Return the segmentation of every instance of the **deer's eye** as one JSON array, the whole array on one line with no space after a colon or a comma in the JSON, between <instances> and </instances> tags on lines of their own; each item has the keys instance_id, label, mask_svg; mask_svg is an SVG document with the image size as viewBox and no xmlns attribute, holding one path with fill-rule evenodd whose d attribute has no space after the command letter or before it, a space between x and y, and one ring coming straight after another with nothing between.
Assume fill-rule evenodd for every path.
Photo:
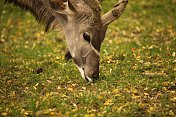
<instances>
[{"instance_id":1,"label":"deer's eye","mask_svg":"<svg viewBox=\"0 0 176 117\"><path fill-rule=\"evenodd\" d=\"M90 43L90 36L88 32L85 32L83 35L84 40L85 40Z\"/></svg>"}]
</instances>

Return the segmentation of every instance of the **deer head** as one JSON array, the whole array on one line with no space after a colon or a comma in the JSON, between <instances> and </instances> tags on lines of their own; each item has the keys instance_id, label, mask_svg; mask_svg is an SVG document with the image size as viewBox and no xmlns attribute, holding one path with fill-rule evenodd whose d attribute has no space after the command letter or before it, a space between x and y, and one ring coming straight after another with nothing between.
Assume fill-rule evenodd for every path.
<instances>
[{"instance_id":1,"label":"deer head","mask_svg":"<svg viewBox=\"0 0 176 117\"><path fill-rule=\"evenodd\" d=\"M77 0L75 3L75 0L68 0L65 5L66 9L62 11L56 9L56 12L61 15L62 19L61 23L63 28L64 33L66 38L66 42L69 50L66 54L66 59L71 59L71 57L76 64L81 74L84 79L90 82L93 82L94 80L99 78L99 69L100 51L101 43L103 42L108 25L119 17L122 13L128 1L126 0L120 0L117 5L114 6L114 8L102 16L101 15L101 9L100 4L98 0Z\"/></svg>"},{"instance_id":2,"label":"deer head","mask_svg":"<svg viewBox=\"0 0 176 117\"><path fill-rule=\"evenodd\" d=\"M103 15L101 15L101 10L100 1L98 0L13 0L6 0L6 2L13 2L20 6L24 7L32 11L37 16L39 20L46 22L46 30L50 27L56 29L58 28L58 24L62 27L66 40L67 45L69 50L66 54L66 59L71 59L71 57L77 66L82 76L86 81L93 82L94 80L99 78L99 69L100 51L101 43L103 42L108 25L115 20L120 17L124 10L127 4L128 0L119 0L119 2L108 12Z\"/></svg>"}]
</instances>

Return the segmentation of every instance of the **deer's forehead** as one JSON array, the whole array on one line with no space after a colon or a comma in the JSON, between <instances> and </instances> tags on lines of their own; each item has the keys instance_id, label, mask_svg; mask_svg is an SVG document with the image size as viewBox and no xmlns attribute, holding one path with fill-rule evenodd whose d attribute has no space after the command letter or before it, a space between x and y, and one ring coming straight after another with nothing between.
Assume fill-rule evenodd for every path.
<instances>
[{"instance_id":1,"label":"deer's forehead","mask_svg":"<svg viewBox=\"0 0 176 117\"><path fill-rule=\"evenodd\" d=\"M74 22L80 24L86 24L92 26L94 26L96 23L97 22L95 17L93 17L92 13L87 11L81 11L77 13L74 18Z\"/></svg>"}]
</instances>

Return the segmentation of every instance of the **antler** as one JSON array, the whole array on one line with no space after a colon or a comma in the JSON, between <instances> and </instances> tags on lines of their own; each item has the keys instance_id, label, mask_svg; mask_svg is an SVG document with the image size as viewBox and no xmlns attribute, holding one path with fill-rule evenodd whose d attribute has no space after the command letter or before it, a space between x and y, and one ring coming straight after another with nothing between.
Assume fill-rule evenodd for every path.
<instances>
[{"instance_id":1,"label":"antler","mask_svg":"<svg viewBox=\"0 0 176 117\"><path fill-rule=\"evenodd\" d=\"M119 2L115 5L113 9L112 9L108 12L102 16L102 21L104 26L106 27L112 22L118 19L122 14L125 9L126 6L128 2L128 0L119 0Z\"/></svg>"}]
</instances>

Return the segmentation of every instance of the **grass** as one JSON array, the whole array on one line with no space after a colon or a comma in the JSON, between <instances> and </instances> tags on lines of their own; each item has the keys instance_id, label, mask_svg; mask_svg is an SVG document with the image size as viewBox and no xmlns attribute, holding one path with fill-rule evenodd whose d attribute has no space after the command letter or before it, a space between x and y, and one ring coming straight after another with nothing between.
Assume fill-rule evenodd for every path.
<instances>
[{"instance_id":1,"label":"grass","mask_svg":"<svg viewBox=\"0 0 176 117\"><path fill-rule=\"evenodd\" d=\"M55 32L44 33L42 27L36 22L34 17L30 13L26 13L10 5L3 5L2 0L0 3L2 7L0 7L0 79L0 112L1 116L83 116L87 117L102 116L118 117L125 116L176 116L176 45L176 8L176 4L171 0L152 1L137 0L129 2L126 10L119 20L110 25L104 42L103 42L101 50L100 75L100 80L92 84L86 83L81 77L77 69L72 61L64 62L64 56L66 48L64 37L61 33ZM115 0L103 0L103 6L105 13L115 2Z\"/></svg>"}]
</instances>

